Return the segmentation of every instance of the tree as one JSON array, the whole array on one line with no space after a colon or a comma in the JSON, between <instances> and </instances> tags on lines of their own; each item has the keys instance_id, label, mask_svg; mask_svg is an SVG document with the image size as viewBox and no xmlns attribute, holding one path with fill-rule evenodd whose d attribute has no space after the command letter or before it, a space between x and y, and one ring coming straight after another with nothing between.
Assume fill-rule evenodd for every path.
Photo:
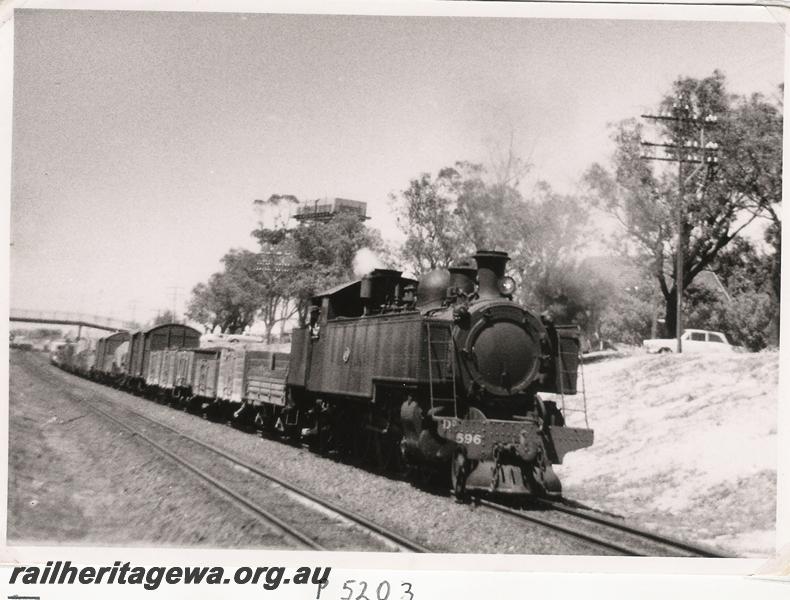
<instances>
[{"instance_id":1,"label":"tree","mask_svg":"<svg viewBox=\"0 0 790 600\"><path fill-rule=\"evenodd\" d=\"M289 276L289 294L295 303L300 324L304 325L308 319L309 300L315 293L335 285L355 279L354 259L361 248L367 248L375 252L381 252L384 247L379 231L368 228L356 214L339 212L327 221L305 220L290 232L290 246L293 257L293 269Z\"/></svg>"},{"instance_id":2,"label":"tree","mask_svg":"<svg viewBox=\"0 0 790 600\"><path fill-rule=\"evenodd\" d=\"M174 312L168 309L163 310L165 311L160 311L157 315L152 321L151 326L174 323L179 322Z\"/></svg>"},{"instance_id":3,"label":"tree","mask_svg":"<svg viewBox=\"0 0 790 600\"><path fill-rule=\"evenodd\" d=\"M545 310L552 306L557 307L557 297L564 296L571 299L580 289L572 282L574 273L579 270L580 255L587 242L586 230L588 215L586 207L574 196L558 194L545 182L538 182L527 200L514 207L514 212L506 219L509 224L508 241L505 245L511 256L510 271L519 283L520 298L523 303Z\"/></svg>"},{"instance_id":4,"label":"tree","mask_svg":"<svg viewBox=\"0 0 790 600\"><path fill-rule=\"evenodd\" d=\"M260 318L266 323L268 332L275 322L284 323L296 315L303 326L307 321L310 297L318 291L354 278L353 265L354 258L361 247L380 252L385 248L379 233L366 227L357 214L342 211L334 214L329 220L303 220L294 227L289 226L287 209L299 201L293 195L274 195L265 201L256 201L262 216L259 226L252 234L257 240L261 249L261 277L267 292Z\"/></svg>"},{"instance_id":5,"label":"tree","mask_svg":"<svg viewBox=\"0 0 790 600\"><path fill-rule=\"evenodd\" d=\"M224 257L225 268L231 279L247 286L246 294L237 298L248 303L248 309L239 313L248 316L242 329L257 319L263 323L266 330L266 342L271 344L273 327L287 316L288 295L287 282L289 275L287 265L282 263L277 252L272 251L257 253L245 250L241 251L232 251Z\"/></svg>"},{"instance_id":6,"label":"tree","mask_svg":"<svg viewBox=\"0 0 790 600\"><path fill-rule=\"evenodd\" d=\"M577 276L583 282L580 293L585 299L587 317L579 321L585 324L585 331L593 340L599 343L598 349L602 349L602 344L606 342L639 345L645 338L652 337L659 301L649 274L634 265L625 257L614 255L586 256L576 268Z\"/></svg>"},{"instance_id":7,"label":"tree","mask_svg":"<svg viewBox=\"0 0 790 600\"><path fill-rule=\"evenodd\" d=\"M653 330L656 314L656 305L645 288L615 291L601 314L598 333L599 339L633 345L640 345L644 339L654 337Z\"/></svg>"},{"instance_id":8,"label":"tree","mask_svg":"<svg viewBox=\"0 0 790 600\"><path fill-rule=\"evenodd\" d=\"M391 194L390 199L395 206L398 226L407 236L401 252L403 261L416 276L439 267L447 267L460 256L468 254L471 249L464 243L456 207L457 170L450 168L446 168L439 171L435 178L428 173L423 173L410 181L408 187L397 194Z\"/></svg>"},{"instance_id":9,"label":"tree","mask_svg":"<svg viewBox=\"0 0 790 600\"><path fill-rule=\"evenodd\" d=\"M672 93L666 95L660 103L665 112L679 96L687 98L699 115L713 114L719 118L715 136L720 144L720 168L713 174L687 168L683 175L688 192L683 196L682 249L684 259L682 289L686 289L754 219L767 213L780 202L781 172L781 112L759 96L746 100L726 93L724 74L718 71L704 79L680 78L674 83ZM643 125L632 119L618 123L613 137L616 147L611 171L596 163L584 174L592 202L620 221L624 235L621 240L624 251L649 267L665 301L665 324L668 332L674 332L676 320L676 290L674 269L678 235L676 216L678 201L678 174L660 170L640 157L642 153ZM690 139L700 132L679 129L690 125L663 120L659 131L667 139Z\"/></svg>"},{"instance_id":10,"label":"tree","mask_svg":"<svg viewBox=\"0 0 790 600\"><path fill-rule=\"evenodd\" d=\"M457 162L454 168L444 170L450 174L456 199L456 214L458 221L463 248L480 249L503 249L512 248L527 224L524 218L529 209L518 188L518 179L512 179L505 171L491 177L482 165L465 162Z\"/></svg>"},{"instance_id":11,"label":"tree","mask_svg":"<svg viewBox=\"0 0 790 600\"><path fill-rule=\"evenodd\" d=\"M263 291L259 316L266 329L266 342L271 343L273 327L279 322L283 328L285 323L298 312L299 304L293 297L293 273L297 267L291 235L292 231L288 225L291 210L299 201L294 195L273 194L266 200L255 200L256 209L260 212L258 227L250 234L259 242L260 254L256 274Z\"/></svg>"},{"instance_id":12,"label":"tree","mask_svg":"<svg viewBox=\"0 0 790 600\"><path fill-rule=\"evenodd\" d=\"M10 330L11 340L16 336L26 337L33 340L52 339L63 338L63 333L61 329L49 328L43 327L30 330L30 329L15 328Z\"/></svg>"},{"instance_id":13,"label":"tree","mask_svg":"<svg viewBox=\"0 0 790 600\"><path fill-rule=\"evenodd\" d=\"M758 250L754 243L744 238L736 238L725 248L720 252L710 269L718 277L724 289L729 295L734 296L749 291L762 291L769 292L772 285L771 278L773 263L773 257Z\"/></svg>"},{"instance_id":14,"label":"tree","mask_svg":"<svg viewBox=\"0 0 790 600\"><path fill-rule=\"evenodd\" d=\"M391 196L400 229L408 236L401 252L403 261L417 275L432 269L446 266L481 249L504 249L513 246L513 240L521 235L525 224L523 216L527 209L518 188L520 179L528 170L528 164L514 155L511 147L505 157L494 162L492 176L483 165L466 161L457 161L453 166L440 169L435 177L426 172L411 180L407 189Z\"/></svg>"},{"instance_id":15,"label":"tree","mask_svg":"<svg viewBox=\"0 0 790 600\"><path fill-rule=\"evenodd\" d=\"M402 253L403 259L416 274L438 267L445 267L472 254L476 249L493 249L507 251L511 258L508 270L519 284L517 295L521 302L543 310L551 308L562 320L576 319L593 322L600 313L600 298L595 298L579 283L585 279L578 270L579 251L584 245L588 210L575 196L556 194L546 182L539 182L527 197L520 192L519 180L528 167L509 152L508 157L495 164L492 176L482 165L461 161L440 170L435 178L426 173L412 180L407 190L391 196L399 218L399 225L407 236Z\"/></svg>"},{"instance_id":16,"label":"tree","mask_svg":"<svg viewBox=\"0 0 790 600\"><path fill-rule=\"evenodd\" d=\"M717 279L712 279L713 275L703 279L699 285L695 282L688 289L684 299L684 309L689 327L722 331L736 344L744 346L752 350L760 350L776 342L772 340L775 309L773 300L771 276L773 264L772 256L760 251L748 240L737 238L720 253L711 269Z\"/></svg>"},{"instance_id":17,"label":"tree","mask_svg":"<svg viewBox=\"0 0 790 600\"><path fill-rule=\"evenodd\" d=\"M261 306L261 301L265 294L256 272L260 260L256 253L238 249L229 251L223 258L224 270L213 274L206 283L200 283L195 286L186 313L188 317L202 324L212 331L218 326L222 332L239 333L252 324Z\"/></svg>"}]
</instances>

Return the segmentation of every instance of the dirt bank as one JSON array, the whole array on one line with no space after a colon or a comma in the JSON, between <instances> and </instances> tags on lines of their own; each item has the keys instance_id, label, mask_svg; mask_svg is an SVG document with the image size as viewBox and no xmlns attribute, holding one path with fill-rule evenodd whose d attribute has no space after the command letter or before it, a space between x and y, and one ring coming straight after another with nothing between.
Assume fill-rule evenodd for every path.
<instances>
[{"instance_id":1,"label":"dirt bank","mask_svg":"<svg viewBox=\"0 0 790 600\"><path fill-rule=\"evenodd\" d=\"M594 447L566 456L566 464L558 468L567 496L629 516L635 516L647 526L692 541L714 543L740 556L765 556L773 554L775 541L778 383L779 357L774 353L716 355L640 355L588 365L584 369L589 417L596 436Z\"/></svg>"}]
</instances>

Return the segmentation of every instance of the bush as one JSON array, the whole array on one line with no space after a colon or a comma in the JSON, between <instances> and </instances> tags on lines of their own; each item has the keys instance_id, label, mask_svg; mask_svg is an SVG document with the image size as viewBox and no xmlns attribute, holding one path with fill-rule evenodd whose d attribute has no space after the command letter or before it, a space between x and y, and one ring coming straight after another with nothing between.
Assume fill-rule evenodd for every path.
<instances>
[{"instance_id":1,"label":"bush","mask_svg":"<svg viewBox=\"0 0 790 600\"><path fill-rule=\"evenodd\" d=\"M726 325L723 329L733 343L743 346L753 351L761 350L767 347L770 342L771 325L774 315L774 304L768 293L749 291L735 297L726 307L724 313Z\"/></svg>"},{"instance_id":2,"label":"bush","mask_svg":"<svg viewBox=\"0 0 790 600\"><path fill-rule=\"evenodd\" d=\"M655 303L640 298L628 295L624 295L606 309L601 318L600 325L600 334L603 339L615 342L641 346L643 340L650 337L652 322L655 315Z\"/></svg>"}]
</instances>

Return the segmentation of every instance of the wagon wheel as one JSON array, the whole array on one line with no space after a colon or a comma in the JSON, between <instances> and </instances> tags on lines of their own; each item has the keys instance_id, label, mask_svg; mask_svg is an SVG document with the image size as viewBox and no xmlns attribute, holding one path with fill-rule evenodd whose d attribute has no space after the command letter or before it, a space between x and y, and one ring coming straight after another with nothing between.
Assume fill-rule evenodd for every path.
<instances>
[{"instance_id":1,"label":"wagon wheel","mask_svg":"<svg viewBox=\"0 0 790 600\"><path fill-rule=\"evenodd\" d=\"M368 456L368 449L369 445L367 432L359 422L352 429L350 444L351 446L351 460L358 465L364 465Z\"/></svg>"},{"instance_id":2,"label":"wagon wheel","mask_svg":"<svg viewBox=\"0 0 790 600\"><path fill-rule=\"evenodd\" d=\"M337 447L339 455L344 462L354 463L357 459L358 448L357 433L356 429L353 425L353 422L344 420L342 429L338 432L337 439Z\"/></svg>"},{"instance_id":3,"label":"wagon wheel","mask_svg":"<svg viewBox=\"0 0 790 600\"><path fill-rule=\"evenodd\" d=\"M443 491L447 489L447 472L442 470L441 471L426 465L417 465L412 467L411 471L409 474L410 478L416 481L418 485L424 489L428 489L432 491Z\"/></svg>"},{"instance_id":4,"label":"wagon wheel","mask_svg":"<svg viewBox=\"0 0 790 600\"><path fill-rule=\"evenodd\" d=\"M328 455L334 444L334 437L330 425L319 421L318 428L316 435L316 452L323 456Z\"/></svg>"}]
</instances>

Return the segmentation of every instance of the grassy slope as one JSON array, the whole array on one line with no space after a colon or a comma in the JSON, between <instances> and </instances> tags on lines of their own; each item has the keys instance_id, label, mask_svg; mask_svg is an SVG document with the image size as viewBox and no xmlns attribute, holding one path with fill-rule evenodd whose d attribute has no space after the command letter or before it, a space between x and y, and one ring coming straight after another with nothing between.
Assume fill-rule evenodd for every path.
<instances>
[{"instance_id":1,"label":"grassy slope","mask_svg":"<svg viewBox=\"0 0 790 600\"><path fill-rule=\"evenodd\" d=\"M566 496L634 519L643 525L685 539L714 545L740 556L773 555L776 501L778 353L719 355L640 355L587 365L584 372L589 417L596 436L595 446L568 455L557 471L563 481ZM578 424L578 414L569 417L569 425Z\"/></svg>"}]
</instances>

